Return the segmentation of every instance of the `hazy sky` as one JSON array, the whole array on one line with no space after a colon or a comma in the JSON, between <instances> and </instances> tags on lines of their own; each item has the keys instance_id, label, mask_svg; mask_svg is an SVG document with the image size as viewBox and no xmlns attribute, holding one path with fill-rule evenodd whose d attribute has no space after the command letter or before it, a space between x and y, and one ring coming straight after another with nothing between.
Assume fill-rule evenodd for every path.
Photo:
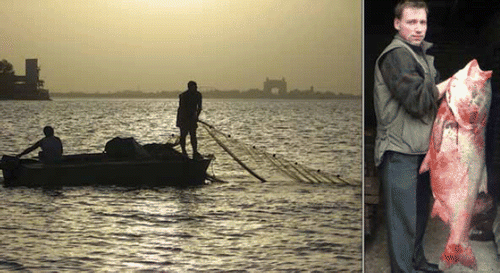
<instances>
[{"instance_id":1,"label":"hazy sky","mask_svg":"<svg viewBox=\"0 0 500 273\"><path fill-rule=\"evenodd\" d=\"M45 80L45 87L52 92L83 91L88 92L108 92L139 89L148 92L164 90L184 90L189 79L197 81L202 90L212 88L223 90L237 89L243 91L253 88L263 89L264 79L286 79L289 89L308 89L314 85L314 90L361 94L361 0L160 0L1 0L0 5L0 59L5 59L12 63L17 75L25 75L25 58L38 58L41 79Z\"/></svg>"}]
</instances>

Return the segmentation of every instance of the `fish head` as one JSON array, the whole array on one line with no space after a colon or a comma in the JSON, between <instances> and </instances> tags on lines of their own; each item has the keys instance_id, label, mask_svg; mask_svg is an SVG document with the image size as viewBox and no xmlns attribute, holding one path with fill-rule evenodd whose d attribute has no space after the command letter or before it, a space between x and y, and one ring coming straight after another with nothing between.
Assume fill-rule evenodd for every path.
<instances>
[{"instance_id":1,"label":"fish head","mask_svg":"<svg viewBox=\"0 0 500 273\"><path fill-rule=\"evenodd\" d=\"M482 71L476 59L473 59L462 69L457 72L452 78L450 89L456 89L451 91L453 93L457 95L463 93L471 93L479 91L483 89L488 79L492 78L492 71Z\"/></svg>"},{"instance_id":2,"label":"fish head","mask_svg":"<svg viewBox=\"0 0 500 273\"><path fill-rule=\"evenodd\" d=\"M480 68L478 63L476 59L473 59L466 67L466 69L468 65L467 75L467 79L468 79L470 84L476 84L479 89L483 89L484 85L485 85L486 81L492 77L492 71L482 71Z\"/></svg>"},{"instance_id":3,"label":"fish head","mask_svg":"<svg viewBox=\"0 0 500 273\"><path fill-rule=\"evenodd\" d=\"M481 122L488 113L491 99L491 90L490 79L492 75L492 71L482 71L476 59L474 59L468 63L465 67L456 73L451 79L449 84L449 88L446 92L446 99L454 115L456 116L458 121L464 126Z\"/></svg>"}]
</instances>

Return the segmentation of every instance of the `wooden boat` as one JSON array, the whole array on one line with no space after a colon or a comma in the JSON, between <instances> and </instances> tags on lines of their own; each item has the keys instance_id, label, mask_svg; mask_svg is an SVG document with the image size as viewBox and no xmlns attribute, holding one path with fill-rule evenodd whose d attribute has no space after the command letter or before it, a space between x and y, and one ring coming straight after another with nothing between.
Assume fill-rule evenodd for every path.
<instances>
[{"instance_id":1,"label":"wooden boat","mask_svg":"<svg viewBox=\"0 0 500 273\"><path fill-rule=\"evenodd\" d=\"M0 166L3 171L4 181L4 186L50 187L71 186L102 185L133 186L187 186L204 184L207 177L206 171L212 160L214 155L203 156L198 159L187 158L167 144L151 144L143 146L148 152L148 156L123 156L119 157L113 156L108 153L99 153L64 155L62 161L50 164L43 163L35 159L19 159L9 156L3 156Z\"/></svg>"}]
</instances>

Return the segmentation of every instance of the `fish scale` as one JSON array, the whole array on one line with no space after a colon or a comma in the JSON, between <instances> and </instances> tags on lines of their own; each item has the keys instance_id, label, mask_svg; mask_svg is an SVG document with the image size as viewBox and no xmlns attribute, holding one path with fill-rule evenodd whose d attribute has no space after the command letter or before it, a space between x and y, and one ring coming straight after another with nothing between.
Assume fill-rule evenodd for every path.
<instances>
[{"instance_id":1,"label":"fish scale","mask_svg":"<svg viewBox=\"0 0 500 273\"><path fill-rule=\"evenodd\" d=\"M485 159L485 129L491 101L491 86L490 79L493 71L482 71L476 60L472 60L461 70L456 73L453 77L438 85L440 97L444 97L441 103L434 123L430 140L429 150L420 168L420 173L430 170L432 192L435 199L432 211L432 216L438 216L450 226L450 234L444 251L441 257L440 269L446 269L456 264L460 264L473 269L477 269L476 261L469 242L469 234L473 214L480 212L476 199L479 192L487 192L487 179Z\"/></svg>"}]
</instances>

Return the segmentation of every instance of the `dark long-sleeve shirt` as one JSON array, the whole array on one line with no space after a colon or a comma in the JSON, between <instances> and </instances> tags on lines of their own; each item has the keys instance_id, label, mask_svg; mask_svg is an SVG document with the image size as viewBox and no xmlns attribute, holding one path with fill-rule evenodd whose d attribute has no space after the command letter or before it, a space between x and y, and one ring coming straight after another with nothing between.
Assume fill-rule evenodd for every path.
<instances>
[{"instance_id":1,"label":"dark long-sleeve shirt","mask_svg":"<svg viewBox=\"0 0 500 273\"><path fill-rule=\"evenodd\" d=\"M438 92L436 84L440 81L438 72L433 82L424 78L425 72L413 57L411 53L406 48L397 48L385 54L380 61L380 70L385 82L394 98L399 101L406 111L415 118L421 118L429 113L429 111L436 111L437 107ZM424 54L423 50L419 47L411 46L414 51L420 55Z\"/></svg>"}]
</instances>

